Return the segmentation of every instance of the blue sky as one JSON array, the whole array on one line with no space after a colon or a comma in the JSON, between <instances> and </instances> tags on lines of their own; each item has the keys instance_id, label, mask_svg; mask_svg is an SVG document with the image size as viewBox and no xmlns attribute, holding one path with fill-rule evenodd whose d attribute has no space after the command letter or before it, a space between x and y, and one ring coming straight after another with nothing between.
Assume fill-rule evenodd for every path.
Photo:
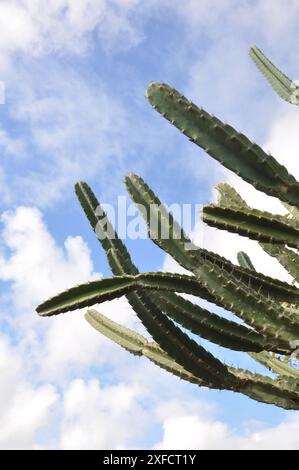
<instances>
[{"instance_id":1,"label":"blue sky","mask_svg":"<svg viewBox=\"0 0 299 470\"><path fill-rule=\"evenodd\" d=\"M0 10L0 78L5 84L5 103L0 106L0 206L1 210L0 267L0 351L0 448L269 448L274 447L299 448L299 420L297 414L257 403L240 395L201 389L173 378L146 361L132 357L92 330L78 312L51 319L39 319L34 311L36 305L47 297L71 285L109 274L106 260L75 198L73 186L77 180L86 180L103 202L115 204L118 196L125 194L123 179L129 171L141 175L165 203L206 203L216 197L212 187L219 181L229 181L255 206L281 211L280 203L257 192L215 162L162 119L143 98L146 87L153 80L169 83L210 112L229 122L269 150L298 177L298 112L278 99L252 64L248 55L249 47L256 44L294 80L299 72L298 34L299 6L296 0L217 1L195 0L47 0L1 1ZM254 242L206 228L199 221L193 228L194 239L235 261L237 250L246 248L260 270L288 280L287 274L274 260L266 257ZM148 240L128 240L127 245L140 270L176 270L177 266ZM100 306L101 311L125 325L143 331L125 299ZM233 364L263 370L244 357L208 345L209 349Z\"/></svg>"}]
</instances>

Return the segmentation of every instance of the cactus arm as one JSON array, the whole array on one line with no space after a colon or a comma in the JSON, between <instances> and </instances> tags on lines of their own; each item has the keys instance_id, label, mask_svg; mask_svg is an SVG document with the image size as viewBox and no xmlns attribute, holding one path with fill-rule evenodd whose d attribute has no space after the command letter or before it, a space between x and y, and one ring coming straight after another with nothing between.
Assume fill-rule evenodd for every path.
<instances>
[{"instance_id":1,"label":"cactus arm","mask_svg":"<svg viewBox=\"0 0 299 470\"><path fill-rule=\"evenodd\" d=\"M223 257L207 250L202 249L193 245L191 241L182 230L178 223L173 221L173 217L165 210L161 211L162 206L161 202L148 185L138 176L130 173L125 179L127 189L131 197L137 206L145 208L141 213L146 222L149 226L149 219L147 215L153 206L157 207L155 213L152 211L151 221L157 226L158 235L154 233L154 240L156 244L170 255L179 263L184 267L195 273L197 266L206 260L218 266L229 273L234 272L237 279L254 288L266 296L271 296L278 300L291 301L298 299L298 290L294 287L284 282L277 280L256 272L236 266ZM230 192L237 201L239 194L226 184L226 192ZM170 234L168 239L161 237L162 233ZM193 246L195 250L189 250Z\"/></svg>"},{"instance_id":2,"label":"cactus arm","mask_svg":"<svg viewBox=\"0 0 299 470\"><path fill-rule=\"evenodd\" d=\"M257 67L279 96L286 101L293 104L299 104L294 102L294 97L297 90L298 93L299 87L282 72L266 57L260 49L255 46L249 50L250 56L256 65Z\"/></svg>"},{"instance_id":3,"label":"cactus arm","mask_svg":"<svg viewBox=\"0 0 299 470\"><path fill-rule=\"evenodd\" d=\"M105 316L93 309L89 309L85 315L85 319L87 320L89 324L108 338L121 346L128 351L135 355L141 356L143 354L143 350L146 346L148 342L145 337L111 320Z\"/></svg>"},{"instance_id":4,"label":"cactus arm","mask_svg":"<svg viewBox=\"0 0 299 470\"><path fill-rule=\"evenodd\" d=\"M131 173L125 177L126 188L130 196L139 209L142 208L141 214L148 226L149 232L149 237L162 249L169 253L182 266L191 272L196 262L196 258L194 252L197 248L191 241L180 226L174 219L172 215L161 202L148 185L138 176Z\"/></svg>"},{"instance_id":5,"label":"cactus arm","mask_svg":"<svg viewBox=\"0 0 299 470\"><path fill-rule=\"evenodd\" d=\"M257 271L256 270L253 265L249 256L244 252L240 251L239 253L238 251L237 257L239 264L242 267L253 271Z\"/></svg>"},{"instance_id":6,"label":"cactus arm","mask_svg":"<svg viewBox=\"0 0 299 470\"><path fill-rule=\"evenodd\" d=\"M88 310L85 317L89 324L98 331L113 341L133 354L138 355L143 355L163 369L182 379L194 384L211 388L225 389L225 386L216 386L190 373L178 364L161 349L157 343L150 341L133 331L114 322L98 312L94 310ZM249 397L264 403L269 403L289 409L298 409L299 405L296 401L299 395L295 391L285 387L283 382L281 383L268 378L239 369L230 368L231 373L235 375L238 379L238 384L231 390L245 394ZM292 400L292 404L290 404L290 396Z\"/></svg>"},{"instance_id":7,"label":"cactus arm","mask_svg":"<svg viewBox=\"0 0 299 470\"><path fill-rule=\"evenodd\" d=\"M226 125L189 101L177 91L167 85L152 82L147 89L147 97L152 106L163 116L173 124L193 142L204 149L209 155L231 170L258 189L270 195L275 196L292 205L299 206L299 184L294 177L287 172L286 168L278 163L272 156L267 154L257 145L253 143L245 136L239 133L230 126Z\"/></svg>"},{"instance_id":8,"label":"cactus arm","mask_svg":"<svg viewBox=\"0 0 299 470\"><path fill-rule=\"evenodd\" d=\"M101 333L113 341L133 354L138 355L143 355L163 369L182 379L194 384L211 388L224 389L220 385L216 387L213 383L209 383L197 376L191 374L179 365L160 348L156 343L149 341L145 338L129 329L114 322L98 312L94 310L88 310L85 317L89 324ZM289 409L298 409L299 405L298 400L298 393L296 393L296 388L290 390L290 384L282 381L275 381L269 378L263 376L239 369L230 368L231 373L237 376L239 381L234 391L242 393L254 399L264 403L276 404L278 406ZM291 398L292 404L289 403Z\"/></svg>"},{"instance_id":9,"label":"cactus arm","mask_svg":"<svg viewBox=\"0 0 299 470\"><path fill-rule=\"evenodd\" d=\"M290 410L299 410L299 395L297 386L290 381L282 380L274 380L269 377L263 376L259 374L252 373L246 370L230 368L230 371L239 377L241 384L238 391L243 394L248 396L250 398L262 403L273 404L279 407Z\"/></svg>"},{"instance_id":10,"label":"cactus arm","mask_svg":"<svg viewBox=\"0 0 299 470\"><path fill-rule=\"evenodd\" d=\"M292 367L286 363L280 360L274 356L266 352L261 352L259 353L251 353L250 356L258 362L266 367L271 371L276 374L283 376L290 377L294 379L299 380L299 370Z\"/></svg>"},{"instance_id":11,"label":"cactus arm","mask_svg":"<svg viewBox=\"0 0 299 470\"><path fill-rule=\"evenodd\" d=\"M203 207L202 214L202 218L204 222L211 226L241 235L256 240L267 243L287 245L294 248L299 248L299 229L289 222L284 216L272 215L270 213L253 209L244 209L238 210L233 208L223 207L216 205L208 205Z\"/></svg>"},{"instance_id":12,"label":"cactus arm","mask_svg":"<svg viewBox=\"0 0 299 470\"><path fill-rule=\"evenodd\" d=\"M160 348L158 344L152 341L148 341L145 337L109 319L94 309L89 309L85 315L85 319L92 327L131 353L135 355L147 357L149 359L161 368L184 380L201 386L205 386L211 388L215 388L213 384L204 381L190 373L177 363L164 351Z\"/></svg>"},{"instance_id":13,"label":"cactus arm","mask_svg":"<svg viewBox=\"0 0 299 470\"><path fill-rule=\"evenodd\" d=\"M195 277L173 273L155 272L150 273L141 273L134 276L130 275L116 276L93 281L81 284L54 296L38 306L36 310L42 316L50 316L84 307L89 306L118 298L132 291L140 289L150 289L184 293L197 296L204 296L207 291ZM205 296L212 300L208 293Z\"/></svg>"},{"instance_id":14,"label":"cactus arm","mask_svg":"<svg viewBox=\"0 0 299 470\"><path fill-rule=\"evenodd\" d=\"M297 339L299 334L299 325L298 318L293 318L280 306L262 296L257 294L248 286L237 283L234 277L207 262L198 268L197 279L190 276L170 273L142 273L135 276L126 275L94 281L76 286L55 296L38 306L37 311L41 316L50 316L118 298L132 291L140 289L150 289L191 294L202 296L203 290L202 286L212 293L217 303L225 308L229 309L262 334L266 331L273 341L278 340L284 342L284 348L287 341L291 342Z\"/></svg>"}]
</instances>

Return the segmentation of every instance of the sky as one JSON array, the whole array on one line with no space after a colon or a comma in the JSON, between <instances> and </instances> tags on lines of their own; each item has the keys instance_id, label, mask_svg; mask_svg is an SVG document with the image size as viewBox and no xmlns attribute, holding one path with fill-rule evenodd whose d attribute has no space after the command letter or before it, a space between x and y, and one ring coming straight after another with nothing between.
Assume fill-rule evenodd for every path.
<instances>
[{"instance_id":1,"label":"sky","mask_svg":"<svg viewBox=\"0 0 299 470\"><path fill-rule=\"evenodd\" d=\"M248 49L255 44L294 80L299 79L299 4L297 0L68 0L1 0L0 5L0 77L4 90L4 101L0 108L0 448L51 449L299 449L299 414L255 402L239 394L211 391L178 380L142 358L135 358L93 330L83 319L84 311L77 311L53 318L38 318L34 308L49 296L73 285L110 274L104 255L77 202L73 188L75 181L86 180L103 203L116 204L117 198L125 195L123 179L129 172L140 174L166 204L179 203L205 204L215 199L214 185L221 181L229 182L255 207L284 213L279 202L258 192L213 160L172 127L153 110L144 97L146 87L152 80L166 82L209 111L243 132L270 152L298 178L299 114L296 108L280 100L272 91L249 58ZM194 240L234 261L239 250L247 250L259 270L285 280L290 278L276 261L264 254L255 242L204 226L198 218L191 229ZM155 270L176 271L179 266L148 240L125 240L133 259L141 271ZM140 332L144 331L125 298L100 305L99 310L111 318ZM267 372L249 358L208 344L208 349L231 364Z\"/></svg>"}]
</instances>

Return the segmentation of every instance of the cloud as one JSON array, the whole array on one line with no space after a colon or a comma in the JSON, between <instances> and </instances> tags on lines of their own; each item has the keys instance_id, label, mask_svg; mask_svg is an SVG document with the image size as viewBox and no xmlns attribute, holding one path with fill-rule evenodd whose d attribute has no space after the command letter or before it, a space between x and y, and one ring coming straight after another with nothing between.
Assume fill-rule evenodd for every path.
<instances>
[{"instance_id":1,"label":"cloud","mask_svg":"<svg viewBox=\"0 0 299 470\"><path fill-rule=\"evenodd\" d=\"M118 0L109 1L105 0L55 0L36 2L29 0L3 0L0 6L0 25L2 33L0 40L0 50L3 55L9 56L16 53L37 56L54 52L62 52L80 53L84 52L90 44L92 32L96 33L101 40L104 50L112 47L123 48L129 48L139 43L140 37L131 18L132 9L135 9L139 2L126 2Z\"/></svg>"},{"instance_id":2,"label":"cloud","mask_svg":"<svg viewBox=\"0 0 299 470\"><path fill-rule=\"evenodd\" d=\"M11 282L12 300L18 310L22 309L26 311L31 309L45 298L77 283L87 281L101 275L94 272L89 250L82 238L78 236L74 237L69 237L65 240L63 248L58 247L55 241L48 231L39 209L28 207L19 207L14 211L6 212L1 216L4 227L2 234L2 242L9 254L0 257L0 280Z\"/></svg>"},{"instance_id":3,"label":"cloud","mask_svg":"<svg viewBox=\"0 0 299 470\"><path fill-rule=\"evenodd\" d=\"M40 432L48 424L52 408L57 403L58 395L53 385L47 383L40 385L36 385L29 381L24 372L26 359L22 357L2 334L0 340L0 417L1 421L0 440L0 447L5 449L18 448L27 448L32 446L34 442L38 441L37 432Z\"/></svg>"},{"instance_id":4,"label":"cloud","mask_svg":"<svg viewBox=\"0 0 299 470\"><path fill-rule=\"evenodd\" d=\"M188 406L182 402L179 410L177 407L175 415L170 414L163 421L163 434L162 439L153 447L156 449L170 449L179 450L184 449L217 450L223 449L230 450L278 450L299 449L299 420L297 414L292 414L286 419L279 424L274 426L268 426L261 422L251 422L243 423L240 429L235 429L223 422L213 417L211 412L207 413L200 410L196 414L188 412Z\"/></svg>"},{"instance_id":5,"label":"cloud","mask_svg":"<svg viewBox=\"0 0 299 470\"><path fill-rule=\"evenodd\" d=\"M136 387L121 383L111 386L101 386L98 380L93 379L86 383L79 379L70 383L68 388L65 393L63 403L63 413L62 428L60 442L60 448L65 449L105 449L126 448L132 438L138 438L138 435L143 432L149 416L139 403L141 393Z\"/></svg>"}]
</instances>

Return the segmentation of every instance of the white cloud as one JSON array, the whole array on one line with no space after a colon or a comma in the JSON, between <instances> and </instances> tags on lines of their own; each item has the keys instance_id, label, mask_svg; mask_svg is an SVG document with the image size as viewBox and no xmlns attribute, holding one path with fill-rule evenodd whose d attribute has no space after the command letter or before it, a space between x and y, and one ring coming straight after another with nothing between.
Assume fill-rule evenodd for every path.
<instances>
[{"instance_id":1,"label":"white cloud","mask_svg":"<svg viewBox=\"0 0 299 470\"><path fill-rule=\"evenodd\" d=\"M50 0L46 1L26 0L3 0L0 5L0 26L1 30L0 47L1 54L9 56L15 53L21 53L36 56L51 52L67 51L77 53L84 52L89 45L90 33L96 32L103 41L102 45L104 49L109 47L128 48L139 43L139 34L130 18L131 10L135 8L139 2L125 2L118 0L109 1L105 0Z\"/></svg>"},{"instance_id":2,"label":"white cloud","mask_svg":"<svg viewBox=\"0 0 299 470\"><path fill-rule=\"evenodd\" d=\"M262 450L279 449L286 450L290 449L299 450L299 420L297 415L293 414L276 426L268 426L260 422L248 423L244 423L240 429L235 429L221 421L214 418L211 414L199 410L196 414L188 412L187 406L183 404L180 410L176 410L176 416L170 415L163 420L163 438L153 447L156 449L173 449L177 450L184 449L215 450L223 449L236 450L252 450L257 449ZM186 409L181 409L185 406Z\"/></svg>"},{"instance_id":3,"label":"white cloud","mask_svg":"<svg viewBox=\"0 0 299 470\"><path fill-rule=\"evenodd\" d=\"M70 384L64 395L63 408L62 433L60 441L60 447L64 449L105 449L126 448L132 437L137 438L140 433L144 431L144 428L149 417L138 401L141 394L138 388L120 383L116 385L102 387L97 380L93 379L86 383L79 379L70 383Z\"/></svg>"},{"instance_id":4,"label":"white cloud","mask_svg":"<svg viewBox=\"0 0 299 470\"><path fill-rule=\"evenodd\" d=\"M2 220L4 227L1 238L10 252L8 257L0 256L0 280L12 282L12 299L18 309L22 309L27 312L45 298L77 283L87 281L100 275L93 270L89 249L81 237L69 237L65 240L63 249L57 246L54 239L48 232L39 209L27 207L19 207L13 212L7 212L2 215Z\"/></svg>"},{"instance_id":5,"label":"white cloud","mask_svg":"<svg viewBox=\"0 0 299 470\"><path fill-rule=\"evenodd\" d=\"M35 385L28 380L24 371L26 361L8 342L3 335L0 338L0 418L1 422L0 437L0 448L27 448L32 446L34 442L38 442L37 432L48 424L53 405L57 402L58 396L54 386L47 383L40 385Z\"/></svg>"}]
</instances>

